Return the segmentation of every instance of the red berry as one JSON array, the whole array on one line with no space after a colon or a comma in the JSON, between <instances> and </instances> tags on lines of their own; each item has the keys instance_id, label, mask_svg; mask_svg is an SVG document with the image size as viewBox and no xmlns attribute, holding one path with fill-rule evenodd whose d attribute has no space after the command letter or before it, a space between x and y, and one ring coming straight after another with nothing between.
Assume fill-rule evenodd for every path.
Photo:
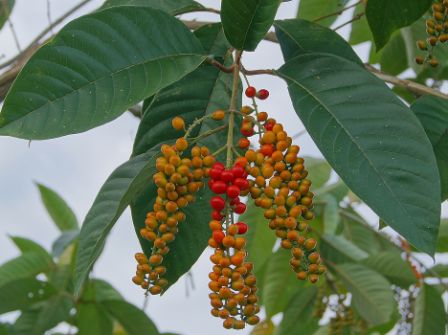
<instances>
[{"instance_id":1,"label":"red berry","mask_svg":"<svg viewBox=\"0 0 448 335\"><path fill-rule=\"evenodd\" d=\"M243 127L240 131L243 136L248 137L252 136L254 134L254 130L253 128L247 129L243 129Z\"/></svg>"},{"instance_id":2,"label":"red berry","mask_svg":"<svg viewBox=\"0 0 448 335\"><path fill-rule=\"evenodd\" d=\"M208 182L208 186L211 190L211 188L214 182L212 179L208 179L208 180L207 184Z\"/></svg>"},{"instance_id":3,"label":"red berry","mask_svg":"<svg viewBox=\"0 0 448 335\"><path fill-rule=\"evenodd\" d=\"M268 98L269 96L269 91L265 89L262 89L257 92L257 97L262 100L264 100Z\"/></svg>"},{"instance_id":4,"label":"red berry","mask_svg":"<svg viewBox=\"0 0 448 335\"><path fill-rule=\"evenodd\" d=\"M213 179L215 180L219 180L221 175L221 170L216 168L211 168L209 172L209 176Z\"/></svg>"},{"instance_id":5,"label":"red berry","mask_svg":"<svg viewBox=\"0 0 448 335\"><path fill-rule=\"evenodd\" d=\"M248 98L252 98L255 97L257 92L256 91L255 87L250 86L246 88L245 93Z\"/></svg>"},{"instance_id":6,"label":"red berry","mask_svg":"<svg viewBox=\"0 0 448 335\"><path fill-rule=\"evenodd\" d=\"M245 169L241 166L239 165L235 165L231 170L235 178L241 178L243 177L245 173Z\"/></svg>"},{"instance_id":7,"label":"red berry","mask_svg":"<svg viewBox=\"0 0 448 335\"><path fill-rule=\"evenodd\" d=\"M222 194L226 193L227 187L226 183L220 180L216 180L218 181L214 181L211 187L211 190L216 194Z\"/></svg>"},{"instance_id":8,"label":"red berry","mask_svg":"<svg viewBox=\"0 0 448 335\"><path fill-rule=\"evenodd\" d=\"M239 187L235 185L232 185L227 188L227 196L230 198L235 198L239 196L240 192L240 191Z\"/></svg>"},{"instance_id":9,"label":"red berry","mask_svg":"<svg viewBox=\"0 0 448 335\"><path fill-rule=\"evenodd\" d=\"M212 208L218 211L220 211L224 209L225 207L225 200L219 196L215 196L211 198L210 203Z\"/></svg>"},{"instance_id":10,"label":"red berry","mask_svg":"<svg viewBox=\"0 0 448 335\"><path fill-rule=\"evenodd\" d=\"M242 222L239 222L235 224L238 226L238 234L245 234L247 232L248 228L247 224L246 224Z\"/></svg>"},{"instance_id":11,"label":"red berry","mask_svg":"<svg viewBox=\"0 0 448 335\"><path fill-rule=\"evenodd\" d=\"M236 204L240 203L240 201L239 197L234 197L236 198L232 198L230 202L230 205L233 206L238 205Z\"/></svg>"},{"instance_id":12,"label":"red berry","mask_svg":"<svg viewBox=\"0 0 448 335\"><path fill-rule=\"evenodd\" d=\"M221 171L225 169L225 168L224 164L220 162L217 162L211 167L215 169L221 170Z\"/></svg>"},{"instance_id":13,"label":"red berry","mask_svg":"<svg viewBox=\"0 0 448 335\"><path fill-rule=\"evenodd\" d=\"M234 210L235 213L239 214L243 214L246 210L246 206L245 204L240 202L241 203L236 204Z\"/></svg>"},{"instance_id":14,"label":"red berry","mask_svg":"<svg viewBox=\"0 0 448 335\"><path fill-rule=\"evenodd\" d=\"M234 181L234 185L238 186L241 190L245 190L249 188L249 181L245 180L247 179L240 178L236 178Z\"/></svg>"},{"instance_id":15,"label":"red berry","mask_svg":"<svg viewBox=\"0 0 448 335\"><path fill-rule=\"evenodd\" d=\"M264 144L261 148L261 153L265 156L271 156L275 149L273 145L271 144Z\"/></svg>"},{"instance_id":16,"label":"red berry","mask_svg":"<svg viewBox=\"0 0 448 335\"><path fill-rule=\"evenodd\" d=\"M274 124L270 122L269 122L265 124L264 127L267 131L272 131L274 126Z\"/></svg>"},{"instance_id":17,"label":"red berry","mask_svg":"<svg viewBox=\"0 0 448 335\"><path fill-rule=\"evenodd\" d=\"M233 182L234 178L232 171L226 170L221 173L221 180L228 183Z\"/></svg>"},{"instance_id":18,"label":"red berry","mask_svg":"<svg viewBox=\"0 0 448 335\"><path fill-rule=\"evenodd\" d=\"M242 138L239 140L239 144L238 144L241 149L245 149L249 147L250 145L250 141L246 138Z\"/></svg>"},{"instance_id":19,"label":"red berry","mask_svg":"<svg viewBox=\"0 0 448 335\"><path fill-rule=\"evenodd\" d=\"M220 211L215 210L211 213L213 214L211 215L213 220L221 221L222 220L224 216L220 213Z\"/></svg>"},{"instance_id":20,"label":"red berry","mask_svg":"<svg viewBox=\"0 0 448 335\"><path fill-rule=\"evenodd\" d=\"M225 236L224 232L223 231L215 230L212 234L213 238L217 243L221 243Z\"/></svg>"}]
</instances>

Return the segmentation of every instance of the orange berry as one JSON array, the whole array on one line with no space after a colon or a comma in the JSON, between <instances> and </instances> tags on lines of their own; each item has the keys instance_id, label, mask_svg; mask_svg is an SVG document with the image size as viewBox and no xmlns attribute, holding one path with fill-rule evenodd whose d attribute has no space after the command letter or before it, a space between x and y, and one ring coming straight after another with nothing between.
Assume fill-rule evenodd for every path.
<instances>
[{"instance_id":1,"label":"orange berry","mask_svg":"<svg viewBox=\"0 0 448 335\"><path fill-rule=\"evenodd\" d=\"M172 127L177 130L181 130L184 129L185 125L183 118L177 116L172 119Z\"/></svg>"},{"instance_id":2,"label":"orange berry","mask_svg":"<svg viewBox=\"0 0 448 335\"><path fill-rule=\"evenodd\" d=\"M238 144L241 149L245 149L249 147L250 145L250 141L246 138L242 138L240 139Z\"/></svg>"},{"instance_id":3,"label":"orange berry","mask_svg":"<svg viewBox=\"0 0 448 335\"><path fill-rule=\"evenodd\" d=\"M225 112L222 110L216 110L212 115L212 119L217 120L223 120L225 116Z\"/></svg>"},{"instance_id":4,"label":"orange berry","mask_svg":"<svg viewBox=\"0 0 448 335\"><path fill-rule=\"evenodd\" d=\"M175 146L178 151L183 151L187 149L188 147L188 141L184 138L183 137L176 140Z\"/></svg>"},{"instance_id":5,"label":"orange berry","mask_svg":"<svg viewBox=\"0 0 448 335\"><path fill-rule=\"evenodd\" d=\"M260 112L259 114L258 112L257 120L261 122L266 121L268 117L268 114L265 112Z\"/></svg>"}]
</instances>

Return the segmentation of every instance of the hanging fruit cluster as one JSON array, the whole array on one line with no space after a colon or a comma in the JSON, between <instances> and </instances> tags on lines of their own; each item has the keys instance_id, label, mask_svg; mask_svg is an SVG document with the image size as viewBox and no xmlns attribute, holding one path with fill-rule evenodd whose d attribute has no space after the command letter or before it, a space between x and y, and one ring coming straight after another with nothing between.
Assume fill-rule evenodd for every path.
<instances>
[{"instance_id":1,"label":"hanging fruit cluster","mask_svg":"<svg viewBox=\"0 0 448 335\"><path fill-rule=\"evenodd\" d=\"M212 315L223 319L223 326L228 329L243 329L246 324L253 325L259 323L256 279L253 273L253 264L247 261L245 233L249 230L247 224L238 220L238 216L247 211L243 197L251 197L256 205L264 210L264 215L269 221L268 225L281 240L281 247L292 250L290 264L298 279L316 283L325 269L316 250L316 240L307 236L310 231L308 221L312 219L313 194L310 190L311 181L306 178L308 173L305 168L303 158L298 157L300 147L292 144L292 140L280 124L263 112L258 112L255 98L262 100L269 98L269 93L266 89L257 90L250 85L246 90L246 96L253 99L253 107L245 106L240 111L230 110L219 110L196 121L186 129L183 118L177 117L172 120L173 129L185 132L184 136L177 139L174 145L162 145L161 155L156 162L157 173L153 177L158 192L152 211L147 214L144 227L140 232L141 236L152 243L151 255L135 254L138 265L133 281L152 294L161 294L168 283L164 276L168 270L163 264L164 257L169 251L169 244L175 239L179 224L186 218L182 210L195 200L195 195L205 184L205 178L209 178L207 184L213 195L210 200L210 222L211 236L207 244L215 250L210 258L214 266L209 274L210 299ZM207 118L227 123L215 130L228 129L227 144L212 155L207 147L193 146L188 153L190 130L203 122ZM234 117L240 117L241 137L236 145L233 140ZM216 161L215 156L223 150L227 151L226 165ZM251 138L254 134L259 136L259 149L251 149Z\"/></svg>"},{"instance_id":2,"label":"hanging fruit cluster","mask_svg":"<svg viewBox=\"0 0 448 335\"><path fill-rule=\"evenodd\" d=\"M437 0L432 6L432 18L426 20L426 30L428 37L426 40L421 40L417 41L417 45L419 49L423 51L427 51L426 57L421 56L417 56L415 59L416 63L421 65L427 63L433 67L437 67L439 63L435 56L433 54L434 49L438 43L446 43L448 40L448 0Z\"/></svg>"}]
</instances>

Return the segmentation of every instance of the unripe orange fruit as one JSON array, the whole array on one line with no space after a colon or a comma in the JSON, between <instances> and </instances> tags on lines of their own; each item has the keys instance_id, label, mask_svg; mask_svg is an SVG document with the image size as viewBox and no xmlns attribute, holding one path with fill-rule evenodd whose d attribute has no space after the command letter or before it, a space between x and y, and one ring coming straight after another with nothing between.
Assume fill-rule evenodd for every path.
<instances>
[{"instance_id":1,"label":"unripe orange fruit","mask_svg":"<svg viewBox=\"0 0 448 335\"><path fill-rule=\"evenodd\" d=\"M184 129L185 125L183 118L177 116L172 119L172 127L177 130L181 130Z\"/></svg>"},{"instance_id":2,"label":"unripe orange fruit","mask_svg":"<svg viewBox=\"0 0 448 335\"><path fill-rule=\"evenodd\" d=\"M216 110L212 115L212 119L217 120L223 120L225 116L225 112L222 110Z\"/></svg>"},{"instance_id":3,"label":"unripe orange fruit","mask_svg":"<svg viewBox=\"0 0 448 335\"><path fill-rule=\"evenodd\" d=\"M176 140L175 146L178 151L183 151L187 149L188 147L188 141L184 138L183 137Z\"/></svg>"},{"instance_id":4,"label":"unripe orange fruit","mask_svg":"<svg viewBox=\"0 0 448 335\"><path fill-rule=\"evenodd\" d=\"M249 147L250 145L250 141L246 138L242 138L240 139L238 144L241 149L245 149Z\"/></svg>"}]
</instances>

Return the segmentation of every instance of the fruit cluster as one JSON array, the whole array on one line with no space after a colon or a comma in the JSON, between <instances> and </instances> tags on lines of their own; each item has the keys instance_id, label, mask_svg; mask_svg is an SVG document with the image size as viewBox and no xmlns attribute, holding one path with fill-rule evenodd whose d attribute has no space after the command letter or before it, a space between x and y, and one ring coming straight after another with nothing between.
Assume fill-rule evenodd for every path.
<instances>
[{"instance_id":1,"label":"fruit cluster","mask_svg":"<svg viewBox=\"0 0 448 335\"><path fill-rule=\"evenodd\" d=\"M213 270L209 275L210 280L209 287L212 292L209 296L213 308L211 312L213 316L224 319L223 324L224 328L243 329L246 323L252 325L258 323L260 319L256 315L260 309L257 304L258 300L256 293L256 279L252 272L253 267L252 263L246 262L246 241L243 235L248 231L248 226L243 222L235 222L234 214L243 214L246 210L246 205L240 200L240 196L246 196L249 192L249 183L247 179L247 173L238 160L230 169L226 169L222 163L215 163L209 172L210 178L208 184L212 192L216 195L211 198L210 203L212 209L211 220L209 226L213 233L208 243L210 247L214 248L214 252L210 259L214 265Z\"/></svg>"},{"instance_id":2,"label":"fruit cluster","mask_svg":"<svg viewBox=\"0 0 448 335\"><path fill-rule=\"evenodd\" d=\"M182 153L186 151L189 145L187 140L182 137L176 140L175 146L162 145L161 150L162 156L156 160L156 168L158 172L152 177L157 188L157 195L153 207L153 211L148 213L145 222L145 227L140 230L140 235L145 239L152 242L153 246L150 258L139 252L135 256L138 263L136 274L133 278L133 282L153 294L160 294L168 283L164 276L166 269L162 264L164 256L169 252L169 245L175 238L178 228L178 224L186 219L182 209L195 200L195 195L204 185L203 179L207 176L209 168L215 163L215 159L209 152L208 148L195 146L191 150L191 158L181 158ZM173 125L174 129L181 129L179 120L173 119Z\"/></svg>"},{"instance_id":3,"label":"fruit cluster","mask_svg":"<svg viewBox=\"0 0 448 335\"><path fill-rule=\"evenodd\" d=\"M427 63L433 67L437 67L439 63L435 56L433 54L433 50L435 46L439 43L446 43L448 40L448 0L437 0L432 6L432 18L426 20L426 29L428 37L426 40L421 40L417 41L417 45L420 50L428 52L426 57L421 56L417 56L415 59L416 63L421 65Z\"/></svg>"}]
</instances>

